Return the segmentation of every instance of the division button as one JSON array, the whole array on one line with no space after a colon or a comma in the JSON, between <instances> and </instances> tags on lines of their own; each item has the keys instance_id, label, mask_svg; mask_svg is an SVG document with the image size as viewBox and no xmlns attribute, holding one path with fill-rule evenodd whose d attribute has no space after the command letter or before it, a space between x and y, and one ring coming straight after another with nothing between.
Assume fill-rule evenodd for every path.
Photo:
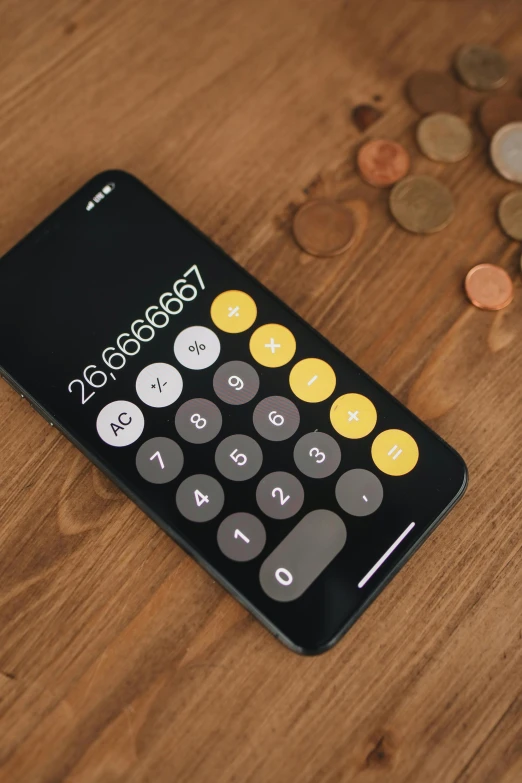
<instances>
[{"instance_id":1,"label":"division button","mask_svg":"<svg viewBox=\"0 0 522 783\"><path fill-rule=\"evenodd\" d=\"M283 441L293 436L299 427L300 419L299 411L293 402L287 398L280 396L271 396L260 401L256 407L253 414L253 423L255 428L260 435L270 441Z\"/></svg>"},{"instance_id":2,"label":"division button","mask_svg":"<svg viewBox=\"0 0 522 783\"><path fill-rule=\"evenodd\" d=\"M224 503L224 492L218 481L209 475L201 474L196 474L185 479L180 485L176 493L176 500L177 508L184 517L193 522L201 523L206 522L216 517L222 510Z\"/></svg>"},{"instance_id":3,"label":"division button","mask_svg":"<svg viewBox=\"0 0 522 783\"><path fill-rule=\"evenodd\" d=\"M251 327L257 316L257 308L255 303L251 296L242 291L234 290L230 290L222 293L216 297L212 303L210 312L212 320L216 327L227 333L239 333L244 331Z\"/></svg>"},{"instance_id":4,"label":"division button","mask_svg":"<svg viewBox=\"0 0 522 783\"><path fill-rule=\"evenodd\" d=\"M337 501L343 510L352 515L358 517L368 516L376 511L382 503L383 497L383 486L376 475L366 469L353 469L342 474L337 482L335 492Z\"/></svg>"},{"instance_id":5,"label":"division button","mask_svg":"<svg viewBox=\"0 0 522 783\"><path fill-rule=\"evenodd\" d=\"M394 476L401 476L407 474L416 466L419 456L419 449L413 437L404 431L396 429L390 429L379 434L373 442L371 452L374 463L383 473Z\"/></svg>"},{"instance_id":6,"label":"division button","mask_svg":"<svg viewBox=\"0 0 522 783\"><path fill-rule=\"evenodd\" d=\"M98 434L105 443L117 447L127 446L135 442L142 434L145 423L143 414L138 406L131 402L120 400L107 404L99 413L96 424Z\"/></svg>"},{"instance_id":7,"label":"division button","mask_svg":"<svg viewBox=\"0 0 522 783\"><path fill-rule=\"evenodd\" d=\"M366 436L374 429L377 421L377 414L376 409L372 402L365 396L355 393L350 393L337 398L332 405L330 412L330 418L332 425L337 432L344 437L352 439L358 439Z\"/></svg>"},{"instance_id":8,"label":"division button","mask_svg":"<svg viewBox=\"0 0 522 783\"><path fill-rule=\"evenodd\" d=\"M320 432L313 432L302 436L297 442L294 448L294 460L299 470L308 477L320 479L329 476L335 472L339 466L341 459L341 450L337 442L330 435Z\"/></svg>"},{"instance_id":9,"label":"division button","mask_svg":"<svg viewBox=\"0 0 522 783\"><path fill-rule=\"evenodd\" d=\"M260 381L258 373L253 366L243 361L236 360L227 362L219 367L214 374L213 383L214 390L217 396L223 401L228 404L235 405L241 405L246 403L255 397L259 389Z\"/></svg>"},{"instance_id":10,"label":"division button","mask_svg":"<svg viewBox=\"0 0 522 783\"><path fill-rule=\"evenodd\" d=\"M139 473L145 480L154 484L165 484L176 478L180 473L183 467L184 459L182 450L176 442L166 437L156 437L146 441L139 449L136 456L136 466Z\"/></svg>"},{"instance_id":11,"label":"division button","mask_svg":"<svg viewBox=\"0 0 522 783\"><path fill-rule=\"evenodd\" d=\"M261 448L253 438L240 434L226 437L216 449L215 462L220 473L227 478L234 481L243 481L251 478L258 473L261 467L263 458Z\"/></svg>"},{"instance_id":12,"label":"division button","mask_svg":"<svg viewBox=\"0 0 522 783\"><path fill-rule=\"evenodd\" d=\"M330 510L317 510L309 513L301 520L265 560L260 568L260 579L261 587L268 596L276 601L287 602L299 598L310 586L345 546L347 536L346 528L341 518Z\"/></svg>"},{"instance_id":13,"label":"division button","mask_svg":"<svg viewBox=\"0 0 522 783\"><path fill-rule=\"evenodd\" d=\"M282 366L289 362L294 356L296 349L296 341L291 331L285 327L279 324L266 324L255 330L250 339L249 345L252 356L258 363L264 366L273 368Z\"/></svg>"},{"instance_id":14,"label":"division button","mask_svg":"<svg viewBox=\"0 0 522 783\"><path fill-rule=\"evenodd\" d=\"M287 519L295 515L302 507L304 500L304 492L302 484L296 477L289 473L281 471L277 471L265 476L258 485L256 492L256 498L259 508L269 517L280 520Z\"/></svg>"},{"instance_id":15,"label":"division button","mask_svg":"<svg viewBox=\"0 0 522 783\"><path fill-rule=\"evenodd\" d=\"M175 424L177 431L182 438L187 441L194 444L201 444L209 442L219 434L222 426L222 416L218 407L212 402L203 398L194 398L183 403L178 410L175 417Z\"/></svg>"},{"instance_id":16,"label":"division button","mask_svg":"<svg viewBox=\"0 0 522 783\"><path fill-rule=\"evenodd\" d=\"M292 392L300 399L306 402L313 403L321 402L328 398L334 391L336 384L336 378L335 373L331 366L323 360L315 358L307 358L297 363L290 372L289 381Z\"/></svg>"},{"instance_id":17,"label":"division button","mask_svg":"<svg viewBox=\"0 0 522 783\"><path fill-rule=\"evenodd\" d=\"M205 369L215 363L219 356L220 352L220 342L215 332L208 328L203 326L191 326L180 332L176 338L174 344L174 353L176 358L181 365L192 370L200 370Z\"/></svg>"},{"instance_id":18,"label":"division button","mask_svg":"<svg viewBox=\"0 0 522 783\"><path fill-rule=\"evenodd\" d=\"M183 387L183 382L182 377L178 370L170 364L160 362L149 365L142 370L139 374L136 381L136 391L141 401L150 406L156 408L160 408L168 406L172 404L180 397Z\"/></svg>"},{"instance_id":19,"label":"division button","mask_svg":"<svg viewBox=\"0 0 522 783\"><path fill-rule=\"evenodd\" d=\"M240 562L246 562L258 556L264 548L266 541L266 531L260 520L251 514L244 512L239 512L226 517L221 523L218 529L217 536L218 546L225 555L231 559Z\"/></svg>"}]
</instances>

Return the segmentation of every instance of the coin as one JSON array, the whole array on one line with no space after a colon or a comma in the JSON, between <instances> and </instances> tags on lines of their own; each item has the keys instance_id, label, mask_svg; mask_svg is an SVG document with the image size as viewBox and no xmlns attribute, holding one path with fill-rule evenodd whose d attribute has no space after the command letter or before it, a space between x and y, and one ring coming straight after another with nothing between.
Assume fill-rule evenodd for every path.
<instances>
[{"instance_id":1,"label":"coin","mask_svg":"<svg viewBox=\"0 0 522 783\"><path fill-rule=\"evenodd\" d=\"M468 87L478 90L492 90L500 87L507 81L508 65L501 53L491 47L479 45L467 45L460 48L456 54L455 65L458 74L461 79Z\"/></svg>"},{"instance_id":2,"label":"coin","mask_svg":"<svg viewBox=\"0 0 522 783\"><path fill-rule=\"evenodd\" d=\"M359 131L363 132L383 116L382 112L373 106L368 104L360 104L352 109L352 120Z\"/></svg>"},{"instance_id":3,"label":"coin","mask_svg":"<svg viewBox=\"0 0 522 783\"><path fill-rule=\"evenodd\" d=\"M517 122L506 125L498 130L493 137L490 146L490 153L493 164L499 174L507 180L522 183L522 122Z\"/></svg>"},{"instance_id":4,"label":"coin","mask_svg":"<svg viewBox=\"0 0 522 783\"><path fill-rule=\"evenodd\" d=\"M408 153L402 145L396 142L384 139L375 139L367 142L360 147L357 156L357 163L361 176L367 183L379 187L386 187L392 185L405 176L410 168L410 158Z\"/></svg>"},{"instance_id":5,"label":"coin","mask_svg":"<svg viewBox=\"0 0 522 783\"><path fill-rule=\"evenodd\" d=\"M512 94L501 94L490 97L484 100L480 107L479 113L479 117L482 128L487 137L490 138L502 127L507 124L515 122L522 122L522 99L516 95Z\"/></svg>"},{"instance_id":6,"label":"coin","mask_svg":"<svg viewBox=\"0 0 522 783\"><path fill-rule=\"evenodd\" d=\"M296 241L305 252L315 256L333 256L341 253L348 248L353 238L355 230L355 222L354 217L350 209L344 205L331 199L321 198L306 202L299 208L294 217L293 224L293 232Z\"/></svg>"},{"instance_id":7,"label":"coin","mask_svg":"<svg viewBox=\"0 0 522 783\"><path fill-rule=\"evenodd\" d=\"M406 89L409 100L413 107L422 115L437 112L459 113L461 109L461 101L459 85L448 74L425 70L419 70L409 78Z\"/></svg>"},{"instance_id":8,"label":"coin","mask_svg":"<svg viewBox=\"0 0 522 783\"><path fill-rule=\"evenodd\" d=\"M473 138L470 128L461 118L453 114L439 112L423 118L418 124L416 133L418 145L423 153L432 160L440 162L456 162L462 160L470 153L473 143Z\"/></svg>"},{"instance_id":9,"label":"coin","mask_svg":"<svg viewBox=\"0 0 522 783\"><path fill-rule=\"evenodd\" d=\"M422 234L429 234L434 233L442 229L450 223L454 216L455 209L452 195L448 188L433 177L427 176L410 176L395 185L390 194L390 210L396 221L405 229L412 232Z\"/></svg>"},{"instance_id":10,"label":"coin","mask_svg":"<svg viewBox=\"0 0 522 783\"><path fill-rule=\"evenodd\" d=\"M506 271L500 267L486 263L475 266L467 273L464 284L466 293L471 303L479 309L494 311L502 309L511 303L513 296L513 283Z\"/></svg>"},{"instance_id":11,"label":"coin","mask_svg":"<svg viewBox=\"0 0 522 783\"><path fill-rule=\"evenodd\" d=\"M498 211L499 221L505 233L510 237L518 241L522 241L522 191L518 190L508 194L501 200Z\"/></svg>"}]
</instances>

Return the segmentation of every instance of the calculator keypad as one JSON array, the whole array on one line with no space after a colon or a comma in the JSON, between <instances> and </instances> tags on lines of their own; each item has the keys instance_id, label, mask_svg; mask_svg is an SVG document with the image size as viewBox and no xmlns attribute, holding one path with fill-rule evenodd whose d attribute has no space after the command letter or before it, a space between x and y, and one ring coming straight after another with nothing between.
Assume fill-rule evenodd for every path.
<instances>
[{"instance_id":1,"label":"calculator keypad","mask_svg":"<svg viewBox=\"0 0 522 783\"><path fill-rule=\"evenodd\" d=\"M222 555L240 566L265 554L258 571L261 588L274 601L287 603L300 597L346 545L350 525L363 525L381 507L386 493L379 475L402 476L414 469L420 454L414 438L400 429L388 429L375 436L367 448L380 475L357 466L357 452L345 451L354 461L329 484L338 509L346 515L345 519L330 509L318 508L298 518L306 502L313 501L317 483L337 473L343 457L340 444L369 437L378 424L378 413L373 402L364 395L340 389L333 366L319 357L300 358L289 368L298 348L294 334L282 324L262 322L255 301L245 292L230 289L215 297L209 312L213 324L222 335L203 325L188 326L176 336L173 347L174 358L189 372L183 375L170 363L149 364L137 375L136 390L139 399L150 408L170 407L193 382L188 373L204 370L219 362L222 340L235 340L243 356L249 349L251 361L235 359L217 365L211 372L210 399L196 396L181 403L169 421L192 455L185 464L183 450L174 439L164 436L149 438L136 450L136 469L144 481L158 485L171 483L196 461L208 467L209 449L219 476L197 473L185 477L173 493L173 502L184 519L194 523L216 523L206 526ZM145 424L144 414L135 403L120 400L107 404L98 415L97 428L101 439L112 446L126 446L141 438ZM245 486L255 496L259 517L242 508L235 482L248 482ZM280 450L284 464L291 465L291 454L297 474L279 469L262 475L265 448L273 465ZM317 422L332 429L332 435L318 429L303 432L303 421L310 427L309 409L321 410ZM279 378L282 395L263 396L263 378ZM240 432L229 434L237 418L261 440ZM279 543L266 553L273 531ZM243 412L233 408L245 405L246 419ZM220 518L226 503L227 516Z\"/></svg>"}]
</instances>

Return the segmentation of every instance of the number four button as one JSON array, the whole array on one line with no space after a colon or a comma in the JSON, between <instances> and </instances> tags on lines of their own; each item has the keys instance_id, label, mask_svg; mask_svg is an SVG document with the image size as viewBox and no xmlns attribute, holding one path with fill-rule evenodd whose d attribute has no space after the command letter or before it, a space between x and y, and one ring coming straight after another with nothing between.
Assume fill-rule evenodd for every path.
<instances>
[{"instance_id":1,"label":"number four button","mask_svg":"<svg viewBox=\"0 0 522 783\"><path fill-rule=\"evenodd\" d=\"M186 478L180 485L176 494L176 502L178 509L183 516L193 522L201 523L206 522L216 517L222 510L224 503L224 492L218 481L209 475L198 474Z\"/></svg>"}]
</instances>

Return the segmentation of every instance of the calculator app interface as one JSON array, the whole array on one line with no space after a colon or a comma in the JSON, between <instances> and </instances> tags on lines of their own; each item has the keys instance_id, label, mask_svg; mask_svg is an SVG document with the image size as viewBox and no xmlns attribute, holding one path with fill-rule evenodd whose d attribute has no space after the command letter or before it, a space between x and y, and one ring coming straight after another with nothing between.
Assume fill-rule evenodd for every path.
<instances>
[{"instance_id":1,"label":"calculator app interface","mask_svg":"<svg viewBox=\"0 0 522 783\"><path fill-rule=\"evenodd\" d=\"M298 650L314 652L326 648L337 638L463 492L466 470L460 457L406 409L138 181L120 171L94 179L1 262L0 318L11 339L0 350L0 362L6 373L147 511L277 635Z\"/></svg>"}]
</instances>

